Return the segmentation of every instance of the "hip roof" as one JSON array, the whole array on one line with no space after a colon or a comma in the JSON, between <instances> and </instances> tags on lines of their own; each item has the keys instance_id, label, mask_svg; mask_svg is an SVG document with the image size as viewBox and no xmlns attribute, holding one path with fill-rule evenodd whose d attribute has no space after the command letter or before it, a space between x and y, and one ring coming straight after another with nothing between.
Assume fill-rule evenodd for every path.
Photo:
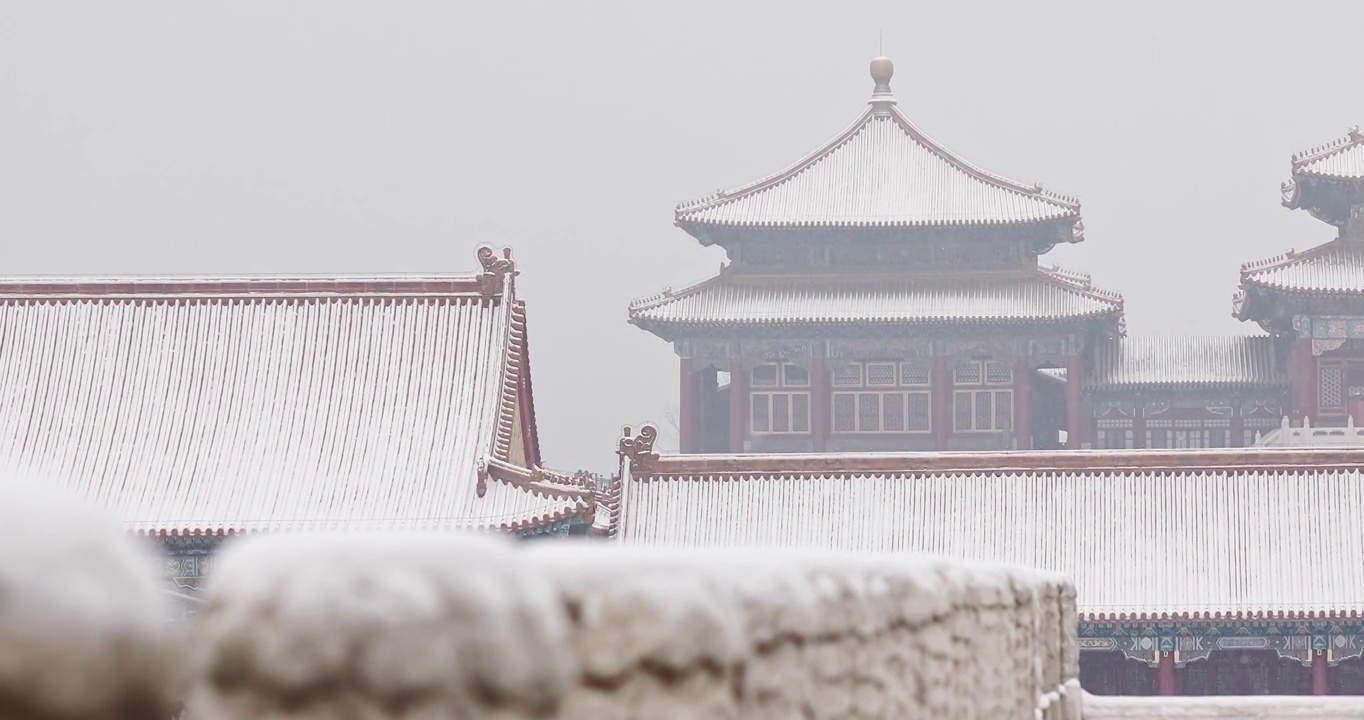
<instances>
[{"instance_id":1,"label":"hip roof","mask_svg":"<svg viewBox=\"0 0 1364 720\"><path fill-rule=\"evenodd\" d=\"M811 545L847 551L931 553L966 559L1010 563L1064 573L1075 581L1081 613L1088 618L1227 616L1286 613L1320 616L1355 614L1364 609L1364 518L1354 510L1364 504L1364 450L1259 449L1222 451L1082 451L987 453L631 457L616 533L627 544L686 546Z\"/></svg>"},{"instance_id":2,"label":"hip roof","mask_svg":"<svg viewBox=\"0 0 1364 720\"><path fill-rule=\"evenodd\" d=\"M152 533L224 533L259 530L375 528L530 528L580 515L592 508L592 494L566 478L538 471L539 454L529 388L524 305L514 296L511 267L491 258L482 275L425 277L5 279L0 284L0 473L68 487L111 510L131 530Z\"/></svg>"}]
</instances>

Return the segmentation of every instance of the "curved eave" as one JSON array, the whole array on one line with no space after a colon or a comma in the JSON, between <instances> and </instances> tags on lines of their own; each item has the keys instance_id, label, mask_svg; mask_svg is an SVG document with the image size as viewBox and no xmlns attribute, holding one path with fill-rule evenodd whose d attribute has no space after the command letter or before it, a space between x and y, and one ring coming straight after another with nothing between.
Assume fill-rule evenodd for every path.
<instances>
[{"instance_id":1,"label":"curved eave","mask_svg":"<svg viewBox=\"0 0 1364 720\"><path fill-rule=\"evenodd\" d=\"M1121 315L1121 306L1104 310L1063 316L1031 317L950 317L915 319L884 317L855 318L819 317L784 319L778 321L754 319L734 320L675 321L647 318L632 314L628 322L644 329L659 328L699 329L730 329L770 327L775 322L785 327L793 325L806 328L816 328L853 325L879 327L959 326L1023 325L1038 323L1079 322Z\"/></svg>"}]
</instances>

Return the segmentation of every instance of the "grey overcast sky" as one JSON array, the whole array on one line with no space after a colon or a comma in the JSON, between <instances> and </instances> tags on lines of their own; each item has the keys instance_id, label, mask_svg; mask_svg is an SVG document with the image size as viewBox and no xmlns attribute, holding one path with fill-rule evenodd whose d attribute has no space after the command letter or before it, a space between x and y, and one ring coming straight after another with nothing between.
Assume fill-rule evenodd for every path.
<instances>
[{"instance_id":1,"label":"grey overcast sky","mask_svg":"<svg viewBox=\"0 0 1364 720\"><path fill-rule=\"evenodd\" d=\"M1364 118L1359 35L1364 2L1113 1L953 2L347 2L7 1L0 8L0 271L9 274L471 271L477 242L512 245L522 270L521 289L529 305L537 410L546 462L556 468L610 470L620 424L662 419L677 393L677 365L668 345L624 322L630 299L703 279L717 270L724 253L701 247L671 224L674 204L775 171L839 132L860 112L873 87L866 71L881 34L897 68L893 88L903 108L926 132L985 169L1081 197L1088 240L1046 256L1124 294L1132 334L1222 334L1254 331L1229 318L1239 263L1327 241L1329 228L1278 204L1291 153L1335 139Z\"/></svg>"}]
</instances>

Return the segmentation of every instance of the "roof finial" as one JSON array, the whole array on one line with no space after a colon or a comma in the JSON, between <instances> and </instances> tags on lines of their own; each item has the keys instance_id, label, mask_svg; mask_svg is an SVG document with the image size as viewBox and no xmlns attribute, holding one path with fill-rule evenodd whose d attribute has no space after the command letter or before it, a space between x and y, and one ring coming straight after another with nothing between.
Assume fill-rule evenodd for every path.
<instances>
[{"instance_id":1,"label":"roof finial","mask_svg":"<svg viewBox=\"0 0 1364 720\"><path fill-rule=\"evenodd\" d=\"M871 100L874 104L894 105L895 101L890 88L890 81L893 75L894 69L892 61L884 56L878 56L870 62L870 74L875 83L875 88Z\"/></svg>"}]
</instances>

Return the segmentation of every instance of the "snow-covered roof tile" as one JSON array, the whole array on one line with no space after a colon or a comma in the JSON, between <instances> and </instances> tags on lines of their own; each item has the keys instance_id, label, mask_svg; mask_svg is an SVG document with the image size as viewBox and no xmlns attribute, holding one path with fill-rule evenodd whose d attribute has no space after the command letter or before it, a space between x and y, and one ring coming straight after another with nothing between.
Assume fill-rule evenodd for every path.
<instances>
[{"instance_id":1,"label":"snow-covered roof tile","mask_svg":"<svg viewBox=\"0 0 1364 720\"><path fill-rule=\"evenodd\" d=\"M679 292L668 291L633 303L629 311L631 322L649 328L664 326L743 326L776 324L1013 322L1040 320L1068 320L1122 314L1122 298L1117 294L1092 287L1086 278L1051 269L1039 269L1006 274L980 275L860 276L844 275L762 276L728 272Z\"/></svg>"},{"instance_id":2,"label":"snow-covered roof tile","mask_svg":"<svg viewBox=\"0 0 1364 720\"><path fill-rule=\"evenodd\" d=\"M1281 291L1320 294L1364 294L1364 247L1339 239L1302 253L1290 253L1265 260L1244 264L1241 269L1241 282L1243 286L1257 286Z\"/></svg>"},{"instance_id":3,"label":"snow-covered roof tile","mask_svg":"<svg viewBox=\"0 0 1364 720\"><path fill-rule=\"evenodd\" d=\"M1126 337L1110 341L1098 347L1086 386L1092 388L1164 385L1283 385L1287 383L1286 373L1276 360L1273 338L1266 336L1162 336L1158 337Z\"/></svg>"},{"instance_id":4,"label":"snow-covered roof tile","mask_svg":"<svg viewBox=\"0 0 1364 720\"><path fill-rule=\"evenodd\" d=\"M1075 581L1081 610L1086 616L1298 612L1326 615L1364 611L1364 517L1355 510L1364 505L1364 450L1259 449L1220 451L1090 451L916 454L697 456L643 457L627 477L617 539L628 544L686 546L809 546L861 552L919 552L1034 567L1066 574Z\"/></svg>"},{"instance_id":5,"label":"snow-covered roof tile","mask_svg":"<svg viewBox=\"0 0 1364 720\"><path fill-rule=\"evenodd\" d=\"M580 514L591 506L591 494L570 483L509 471L539 462L532 417L527 416L524 306L514 297L511 266L481 249L485 273L468 276L361 278L214 278L0 279L0 474L66 486L107 508L130 529L148 532L224 532L313 528L524 528Z\"/></svg>"},{"instance_id":6,"label":"snow-covered roof tile","mask_svg":"<svg viewBox=\"0 0 1364 720\"><path fill-rule=\"evenodd\" d=\"M1007 179L976 167L928 137L900 111L889 91L890 61L879 57L871 66L877 88L867 109L843 132L791 166L755 182L678 206L675 219L680 226L783 227L884 227L1008 225L1067 220L1072 229L1071 241L1083 239L1078 200Z\"/></svg>"},{"instance_id":7,"label":"snow-covered roof tile","mask_svg":"<svg viewBox=\"0 0 1364 720\"><path fill-rule=\"evenodd\" d=\"M1294 176L1307 175L1331 179L1364 180L1364 134L1356 127L1350 130L1346 136L1330 143L1295 154L1292 159L1292 168Z\"/></svg>"}]
</instances>

